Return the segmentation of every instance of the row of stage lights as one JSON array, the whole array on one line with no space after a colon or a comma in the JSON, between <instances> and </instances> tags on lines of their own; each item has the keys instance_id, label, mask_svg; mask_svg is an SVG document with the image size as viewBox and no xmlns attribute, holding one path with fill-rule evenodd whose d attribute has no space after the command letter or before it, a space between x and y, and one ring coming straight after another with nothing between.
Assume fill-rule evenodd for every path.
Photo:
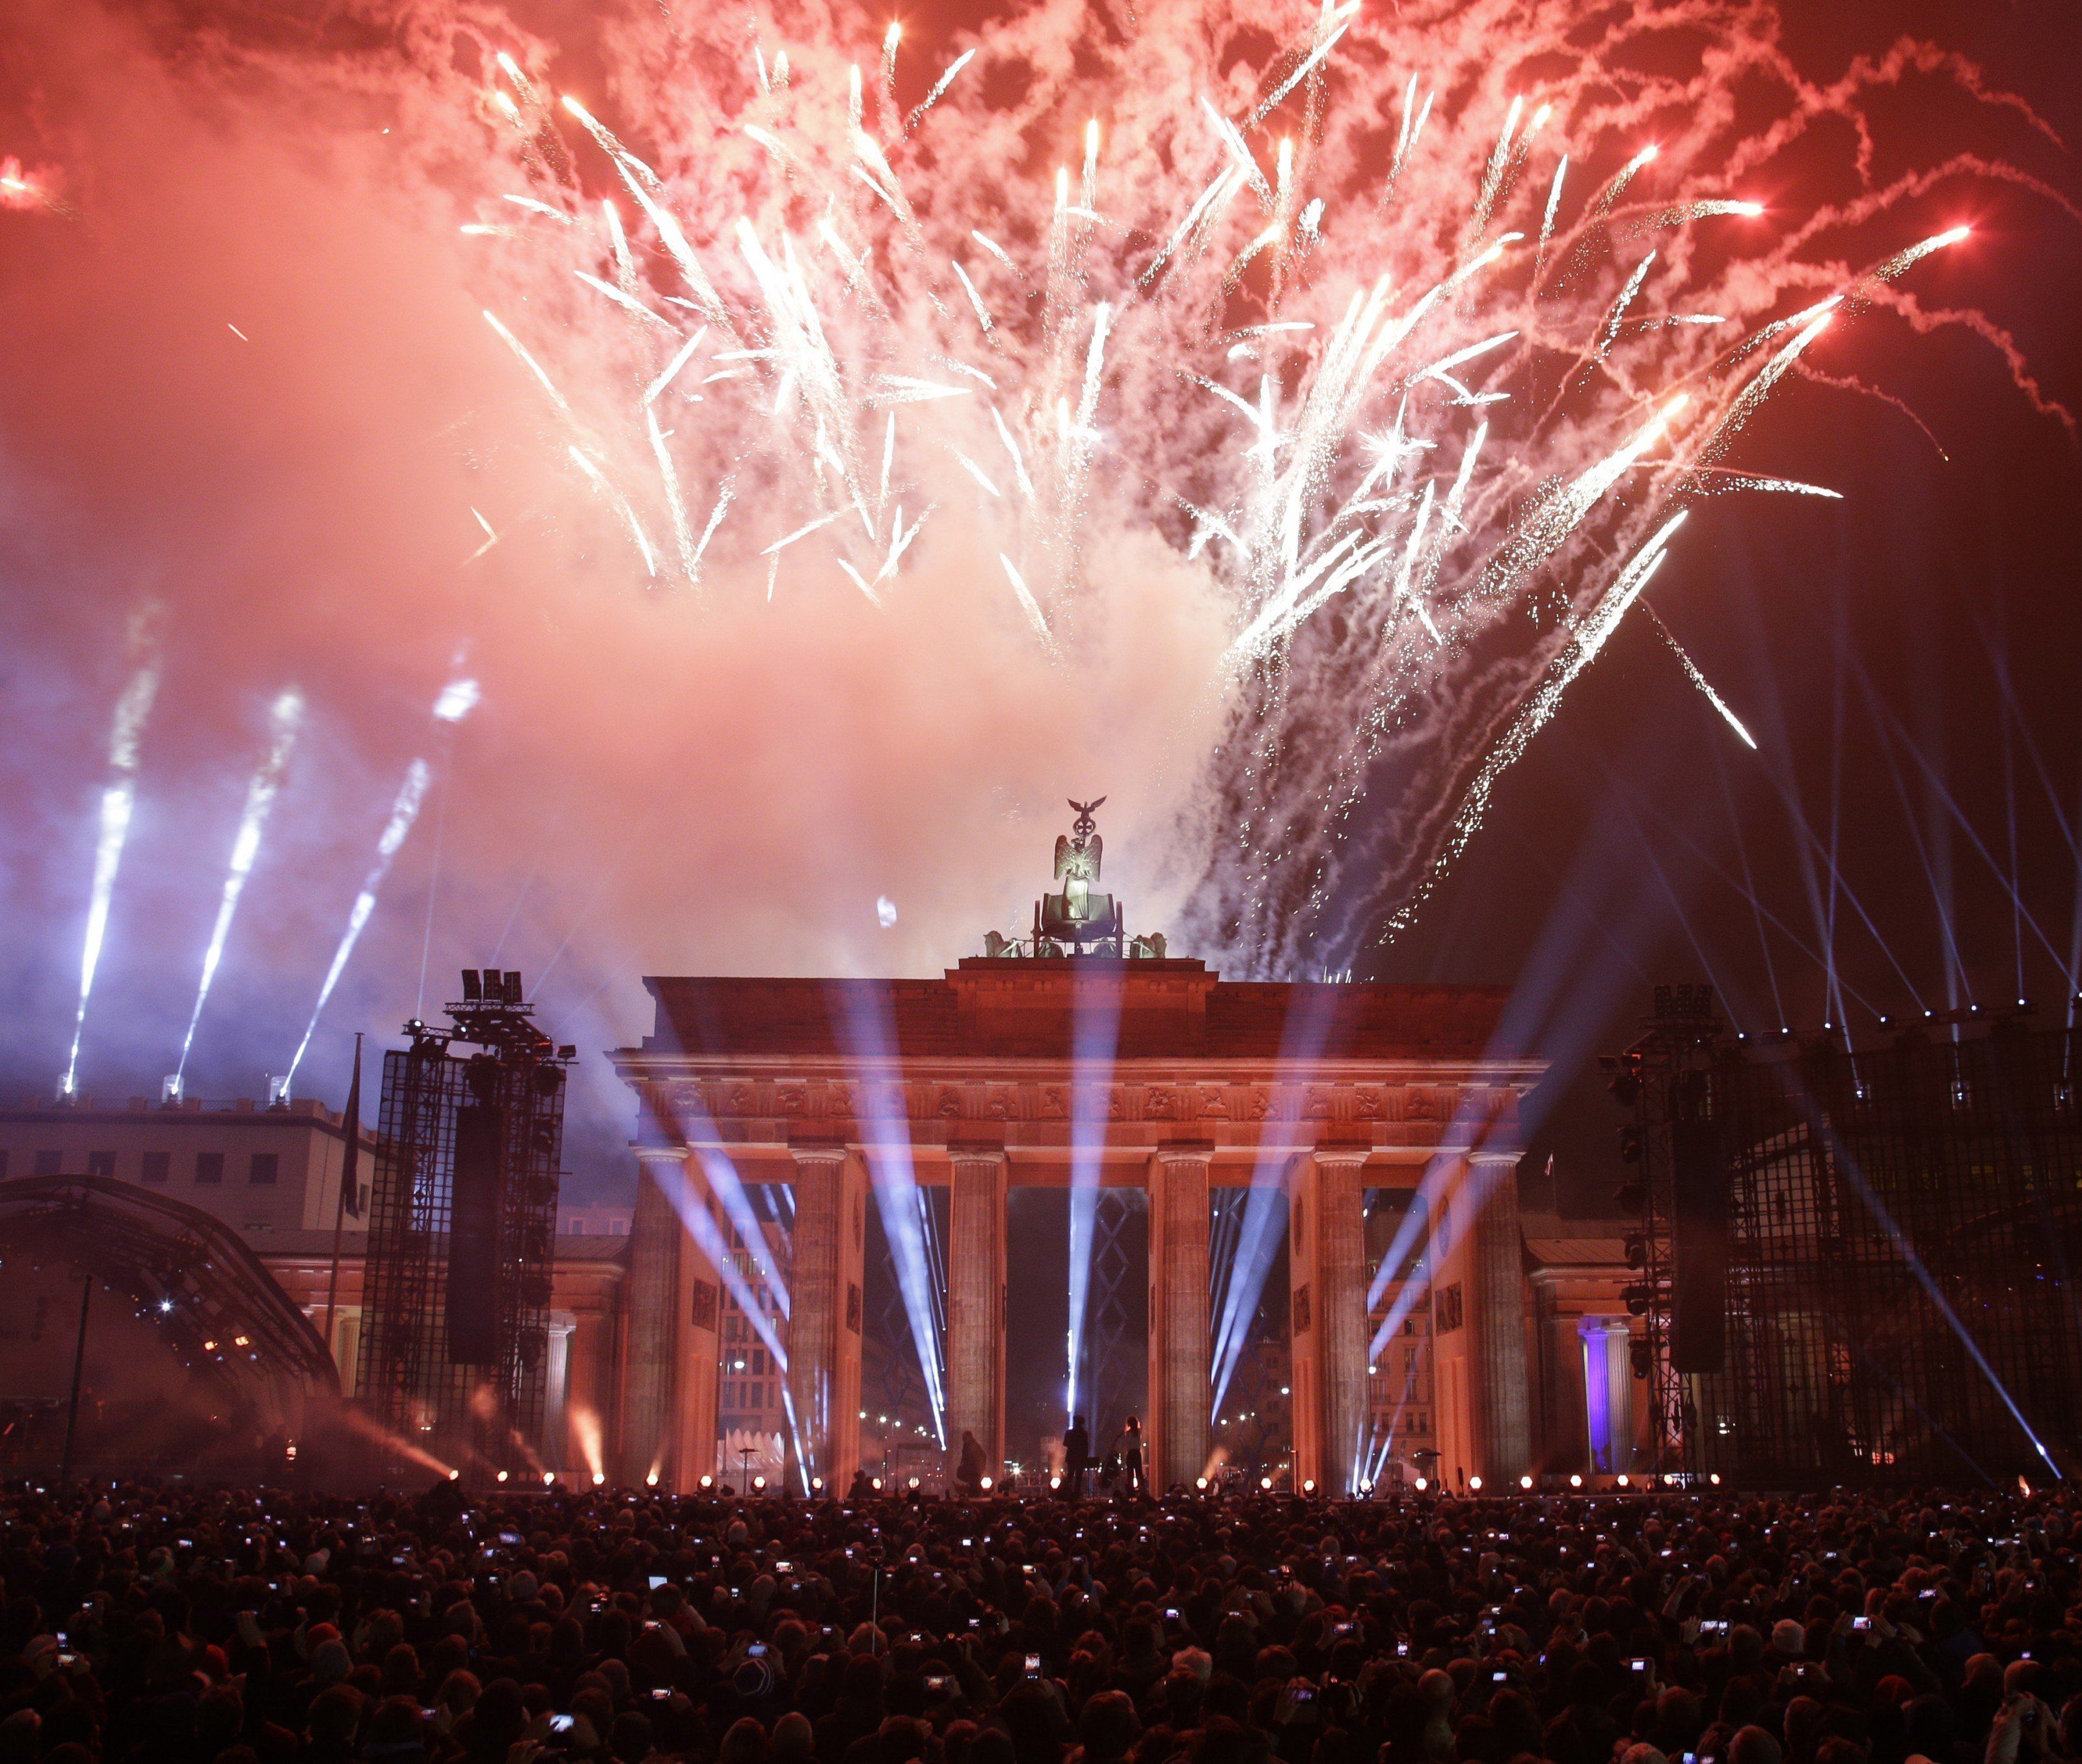
<instances>
[{"instance_id":1,"label":"row of stage lights","mask_svg":"<svg viewBox=\"0 0 2082 1764\"><path fill-rule=\"evenodd\" d=\"M1651 1492L1659 1488L1675 1492L1697 1480L1669 1474L1619 1473L1611 1479L1616 1491ZM1430 1479L1419 1475L1410 1484L1414 1493L1449 1495L1454 1491L1441 1482L1435 1488ZM1528 1473L1518 1478L1517 1487L1521 1492L1533 1492L1540 1487L1539 1479ZM698 1488L703 1495L717 1492L717 1477L706 1473L698 1479ZM750 1492L756 1496L765 1494L769 1481L762 1473L751 1478ZM1485 1479L1476 1474L1467 1478L1467 1493L1479 1496L1485 1489ZM1587 1479L1580 1473L1570 1473L1566 1480L1571 1493L1584 1492ZM1299 1491L1303 1498L1315 1498L1321 1491L1315 1479L1306 1479ZM1370 1500L1377 1490L1374 1480L1362 1480L1358 1488L1358 1497ZM915 1474L908 1478L902 1492L914 1494L922 1492L922 1479ZM881 1476L869 1479L874 1494L895 1492ZM827 1492L824 1478L811 1479L811 1497L820 1498ZM560 1479L554 1471L543 1471L541 1478L544 1488L556 1488ZM1207 1476L1196 1478L1195 1492L1204 1495L1214 1488ZM1268 1475L1259 1478L1258 1490L1267 1494L1275 1489L1275 1479ZM495 1474L496 1484L508 1487L512 1480L510 1471L502 1468ZM992 1493L996 1480L987 1475L980 1479L980 1494ZM592 1488L605 1487L605 1474L593 1471L588 1478ZM1704 1479L1709 1487L1720 1488L1722 1479L1718 1472L1711 1472ZM658 1471L647 1474L646 1486L655 1489L660 1480ZM1061 1476L1052 1475L1048 1484L1051 1493L1060 1490ZM459 1481L462 1471L451 1468L448 1479Z\"/></svg>"}]
</instances>

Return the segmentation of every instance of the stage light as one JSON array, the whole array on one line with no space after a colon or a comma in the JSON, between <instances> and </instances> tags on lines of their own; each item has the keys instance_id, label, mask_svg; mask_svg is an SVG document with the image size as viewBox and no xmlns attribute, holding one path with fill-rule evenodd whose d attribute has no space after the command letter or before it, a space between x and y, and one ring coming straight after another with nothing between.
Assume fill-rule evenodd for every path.
<instances>
[{"instance_id":1,"label":"stage light","mask_svg":"<svg viewBox=\"0 0 2082 1764\"><path fill-rule=\"evenodd\" d=\"M993 1486L993 1479L987 1475L980 1479L980 1489L984 1492L988 1492Z\"/></svg>"},{"instance_id":2,"label":"stage light","mask_svg":"<svg viewBox=\"0 0 2082 1764\"><path fill-rule=\"evenodd\" d=\"M1709 1476L1709 1485L1717 1487L1721 1484L1722 1478L1718 1472L1711 1472Z\"/></svg>"},{"instance_id":3,"label":"stage light","mask_svg":"<svg viewBox=\"0 0 2082 1764\"><path fill-rule=\"evenodd\" d=\"M1583 1485L1583 1479L1580 1474L1572 1473L1570 1478L1570 1486L1574 1489L1580 1489Z\"/></svg>"},{"instance_id":4,"label":"stage light","mask_svg":"<svg viewBox=\"0 0 2082 1764\"><path fill-rule=\"evenodd\" d=\"M592 1475L592 1484L596 1488L604 1485L605 1479L604 1472L599 1471L594 1471Z\"/></svg>"},{"instance_id":5,"label":"stage light","mask_svg":"<svg viewBox=\"0 0 2082 1764\"><path fill-rule=\"evenodd\" d=\"M1415 1491L1420 1493L1426 1492L1428 1487L1427 1479L1420 1475L1414 1479L1414 1485Z\"/></svg>"},{"instance_id":6,"label":"stage light","mask_svg":"<svg viewBox=\"0 0 2082 1764\"><path fill-rule=\"evenodd\" d=\"M658 1485L660 1479L659 1474L655 1469L647 1474L646 1482L647 1487L655 1488Z\"/></svg>"},{"instance_id":7,"label":"stage light","mask_svg":"<svg viewBox=\"0 0 2082 1764\"><path fill-rule=\"evenodd\" d=\"M1471 1492L1479 1492L1483 1486L1483 1479L1478 1474L1469 1477L1468 1485Z\"/></svg>"},{"instance_id":8,"label":"stage light","mask_svg":"<svg viewBox=\"0 0 2082 1764\"><path fill-rule=\"evenodd\" d=\"M698 1479L698 1487L704 1491L710 1490L714 1487L714 1479L712 1475L704 1474ZM651 1480L655 1482L656 1479L655 1472L652 1472Z\"/></svg>"},{"instance_id":9,"label":"stage light","mask_svg":"<svg viewBox=\"0 0 2082 1764\"><path fill-rule=\"evenodd\" d=\"M448 1479L453 1481L459 1480L461 1474L460 1471L457 1469L450 1469L448 1473Z\"/></svg>"},{"instance_id":10,"label":"stage light","mask_svg":"<svg viewBox=\"0 0 2082 1764\"><path fill-rule=\"evenodd\" d=\"M919 1489L921 1486L921 1479L917 1475L913 1475L908 1479L908 1489L914 1492Z\"/></svg>"},{"instance_id":11,"label":"stage light","mask_svg":"<svg viewBox=\"0 0 2082 1764\"><path fill-rule=\"evenodd\" d=\"M1629 1487L1629 1477L1625 1473L1620 1473L1616 1479L1616 1485L1621 1488L1625 1488Z\"/></svg>"},{"instance_id":12,"label":"stage light","mask_svg":"<svg viewBox=\"0 0 2082 1764\"><path fill-rule=\"evenodd\" d=\"M1060 1490L1063 1479L1060 1475L1052 1475L1050 1480L1050 1487L1052 1491Z\"/></svg>"},{"instance_id":13,"label":"stage light","mask_svg":"<svg viewBox=\"0 0 2082 1764\"><path fill-rule=\"evenodd\" d=\"M1203 1475L1196 1478L1196 1487L1199 1491L1204 1492L1208 1487L1208 1479Z\"/></svg>"},{"instance_id":14,"label":"stage light","mask_svg":"<svg viewBox=\"0 0 2082 1764\"><path fill-rule=\"evenodd\" d=\"M1522 1490L1531 1490L1534 1485L1534 1478L1529 1475L1521 1475L1519 1480L1519 1486Z\"/></svg>"},{"instance_id":15,"label":"stage light","mask_svg":"<svg viewBox=\"0 0 2082 1764\"><path fill-rule=\"evenodd\" d=\"M1304 1494L1313 1495L1315 1492L1317 1485L1314 1479L1306 1479L1303 1483L1302 1491Z\"/></svg>"},{"instance_id":16,"label":"stage light","mask_svg":"<svg viewBox=\"0 0 2082 1764\"><path fill-rule=\"evenodd\" d=\"M508 1473L505 1469L501 1469L497 1471L495 1479L499 1483L504 1484L508 1479Z\"/></svg>"},{"instance_id":17,"label":"stage light","mask_svg":"<svg viewBox=\"0 0 2082 1764\"><path fill-rule=\"evenodd\" d=\"M883 1480L880 1476L871 1478L871 1487L873 1490L879 1492L883 1489Z\"/></svg>"},{"instance_id":18,"label":"stage light","mask_svg":"<svg viewBox=\"0 0 2082 1764\"><path fill-rule=\"evenodd\" d=\"M479 970L466 967L461 972L463 998L466 1002L481 1002L483 998Z\"/></svg>"},{"instance_id":19,"label":"stage light","mask_svg":"<svg viewBox=\"0 0 2082 1764\"><path fill-rule=\"evenodd\" d=\"M1270 1475L1261 1476L1260 1485L1262 1491L1270 1492L1273 1485L1273 1479Z\"/></svg>"},{"instance_id":20,"label":"stage light","mask_svg":"<svg viewBox=\"0 0 2082 1764\"><path fill-rule=\"evenodd\" d=\"M824 1488L824 1480L820 1475L811 1478L811 1488L813 1492L821 1493Z\"/></svg>"},{"instance_id":21,"label":"stage light","mask_svg":"<svg viewBox=\"0 0 2082 1764\"><path fill-rule=\"evenodd\" d=\"M544 1471L542 1478L545 1487L554 1486L555 1480L555 1475L554 1471Z\"/></svg>"},{"instance_id":22,"label":"stage light","mask_svg":"<svg viewBox=\"0 0 2082 1764\"><path fill-rule=\"evenodd\" d=\"M752 1488L755 1492L763 1492L767 1485L766 1479L763 1475L756 1475L752 1479Z\"/></svg>"}]
</instances>

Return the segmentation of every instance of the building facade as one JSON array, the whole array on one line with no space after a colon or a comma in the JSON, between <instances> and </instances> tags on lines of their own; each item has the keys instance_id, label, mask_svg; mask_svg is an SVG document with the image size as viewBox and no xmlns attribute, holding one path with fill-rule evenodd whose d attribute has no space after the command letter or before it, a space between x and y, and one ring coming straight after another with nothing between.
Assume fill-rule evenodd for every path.
<instances>
[{"instance_id":1,"label":"building facade","mask_svg":"<svg viewBox=\"0 0 2082 1764\"><path fill-rule=\"evenodd\" d=\"M969 960L936 981L653 979L655 1033L613 1057L639 1099L640 1184L631 1235L619 1468L669 1481L711 1462L724 1400L718 1374L729 1214L745 1203L727 1187L787 1186L794 1197L788 1381L803 1483L849 1479L860 1460L861 1274L870 1192L900 1164L913 1183L949 1190L945 1401L950 1450L972 1433L993 1466L1004 1461L1005 1193L1015 1184L1068 1184L1076 1157L1095 1161L1098 1182L1143 1188L1150 1218L1148 1447L1157 1480L1191 1486L1210 1466L1209 1192L1277 1177L1288 1199L1292 1463L1296 1482L1355 1488L1365 1477L1384 1396L1370 1354L1376 1302L1363 1222L1369 1193L1385 1190L1400 1216L1421 1196L1435 1261L1427 1358L1397 1356L1391 1380L1427 1391L1442 1461L1463 1475L1517 1475L1534 1463L1523 1247L1515 1180L1519 1100L1540 1068L1488 1053L1505 994L1494 989L1228 982L1191 960L1072 956ZM1077 1061L1081 1025L1109 1023L1116 1053L1102 1072ZM1104 1121L1095 1154L1073 1120L1087 1108Z\"/></svg>"},{"instance_id":2,"label":"building facade","mask_svg":"<svg viewBox=\"0 0 2082 1764\"><path fill-rule=\"evenodd\" d=\"M133 1099L120 1105L31 1098L0 1112L0 1192L12 1180L72 1176L119 1182L188 1205L230 1227L332 1351L342 1395L352 1399L360 1354L369 1190L375 1177L377 1136L365 1118L356 1196L341 1205L346 1139L343 1117L313 1099L268 1105L243 1099L221 1104ZM546 1466L580 1475L601 1466L617 1407L627 1208L575 1209L560 1228L550 1304L545 1424L537 1449ZM69 1384L80 1294L77 1277L56 1266L26 1266L0 1252L8 1277L0 1281L0 1412L15 1405L35 1419L58 1400ZM107 1302L91 1308L89 1403L133 1378L147 1390L175 1369L154 1343L154 1319ZM195 1253L176 1237L168 1253Z\"/></svg>"},{"instance_id":3,"label":"building facade","mask_svg":"<svg viewBox=\"0 0 2082 1764\"><path fill-rule=\"evenodd\" d=\"M556 1238L539 1460L548 1472L687 1488L705 1475L840 1488L858 1471L943 1482L971 1437L993 1478L1007 1468L1007 1361L1056 1346L1008 1339L1009 1194L1022 1187L1128 1191L1147 1218L1145 1466L1160 1489L1249 1472L1334 1496L1401 1480L1498 1487L1535 1473L1620 1475L1649 1461L1646 1349L1621 1297L1632 1277L1621 1240L1520 1206L1521 1102L1543 1066L1494 1052L1504 988L1233 981L1126 930L1119 902L1099 890L1099 841L1083 808L1026 938L988 937L985 953L927 980L652 977L652 1033L609 1055L635 1103L634 1206L565 1207ZM315 1335L352 1401L361 1333L366 1207L341 1192L345 1126L319 1104L132 1101L116 1109L78 1099L0 1110L0 1199L61 1177L152 1191L227 1225ZM0 1403L50 1401L51 1366L78 1276L13 1267L0 1286ZM1231 1325L1219 1367L1212 1226L1240 1205L1284 1238L1285 1289ZM871 1340L864 1293L871 1226L907 1260L910 1340ZM154 1321L142 1305L103 1364L141 1363ZM934 1425L863 1387L883 1393L921 1370ZM361 1187L374 1180L376 1139L363 1129Z\"/></svg>"}]
</instances>

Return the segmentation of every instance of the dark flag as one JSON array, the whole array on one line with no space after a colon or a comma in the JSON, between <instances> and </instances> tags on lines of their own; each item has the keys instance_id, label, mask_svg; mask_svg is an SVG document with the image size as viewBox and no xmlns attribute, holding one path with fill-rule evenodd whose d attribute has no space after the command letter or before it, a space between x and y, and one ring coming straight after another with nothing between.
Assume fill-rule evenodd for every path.
<instances>
[{"instance_id":1,"label":"dark flag","mask_svg":"<svg viewBox=\"0 0 2082 1764\"><path fill-rule=\"evenodd\" d=\"M357 1033L350 1090L343 1118L345 1147L335 1211L335 1224L323 1338L327 1347L338 1354L335 1328L339 1272L345 1217L350 1207L358 1219L361 1213L358 1168L359 1155L361 1035Z\"/></svg>"},{"instance_id":2,"label":"dark flag","mask_svg":"<svg viewBox=\"0 0 2082 1764\"><path fill-rule=\"evenodd\" d=\"M345 1147L341 1180L341 1200L346 1210L358 1219L361 1215L362 1208L358 1175L360 1126L361 1044L357 1035L350 1089L345 1108L343 1125Z\"/></svg>"}]
</instances>

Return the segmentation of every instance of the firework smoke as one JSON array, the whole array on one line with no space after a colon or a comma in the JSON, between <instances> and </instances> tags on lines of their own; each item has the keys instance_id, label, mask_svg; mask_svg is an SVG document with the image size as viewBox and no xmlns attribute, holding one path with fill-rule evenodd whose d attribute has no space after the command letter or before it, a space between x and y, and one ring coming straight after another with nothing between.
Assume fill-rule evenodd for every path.
<instances>
[{"instance_id":1,"label":"firework smoke","mask_svg":"<svg viewBox=\"0 0 2082 1764\"><path fill-rule=\"evenodd\" d=\"M316 985L341 931L308 914L369 862L330 834L412 761L418 700L465 639L490 691L443 810L456 872L433 942L511 922L516 950L572 948L610 988L580 1039L635 1031L636 971L932 970L1022 902L1068 781L1114 795L1108 839L1138 918L1233 973L1346 969L1380 925L1397 926L1480 821L1502 770L1588 663L1680 673L1631 597L1598 622L1626 563L1688 506L1648 598L1687 580L1753 492L1819 510L1771 455L1777 425L1875 378L1886 348L1940 324L1966 327L2022 381L2015 347L1984 319L1932 305L1945 257L1981 261L1957 230L2038 125L1953 56L1909 43L1812 80L1768 7L1734 0L1584 10L1561 0L1371 7L1011 4L973 36L783 6L760 24L692 3L347 0L322 29L276 32L265 0L176 52L119 3L23 0L0 65L38 117L3 144L81 212L0 211L0 325L19 345L0 415L46 488L10 503L9 532L83 565L44 591L19 677L64 680L101 632L93 582L150 580L218 678L248 691L298 678L342 743L268 824L271 861L238 926ZM375 905L336 1011L407 1015L420 943ZM200 776L226 762L197 717L154 731L155 774ZM23 766L21 826L57 812L62 766ZM192 969L137 1035L162 1047L195 997ZM250 1054L298 1039L256 1000ZM875 929L877 896L903 902L900 925Z\"/></svg>"},{"instance_id":2,"label":"firework smoke","mask_svg":"<svg viewBox=\"0 0 2082 1764\"><path fill-rule=\"evenodd\" d=\"M1014 610L1049 656L1074 672L1103 622L1114 534L1153 528L1207 576L1230 620L1225 663L1199 685L1225 701L1229 732L1181 829L1201 946L1251 969L1347 960L1372 923L1399 929L1478 827L1496 783L1640 597L1685 505L1704 490L1802 488L1718 464L1844 303L1885 304L1890 283L1966 232L1948 226L1861 269L1802 254L1828 214L1775 223L1739 184L1820 101L1786 70L1768 15L1736 4L1692 9L1709 47L1685 76L1610 75L1654 18L1621 15L1586 44L1574 8L1425 7L1421 19L1368 19L1328 4L1252 76L1220 73L1248 21L1220 7L1176 9L1078 64L1077 102L1112 121L1085 123L1073 177L1064 74L1041 53L1050 8L967 50L908 115L894 103L900 33L884 37L879 83L840 40L760 46L749 96L737 54L683 21L681 52L627 74L617 124L505 57L484 112L526 185L483 196L520 222L487 228L488 276L527 289L529 321L486 314L544 397L552 437L626 534L643 584L698 583L690 509L752 504L714 547L711 566L888 605L919 537L962 509L958 542L999 562ZM1726 93L1746 76L1766 81L1784 112L1762 137L1739 133ZM1027 134L1063 141L1061 169L1026 181L999 170ZM1373 95L1403 89L1393 159L1375 133ZM993 74L1019 70L1029 96L1009 111L980 96ZM1680 649L1684 671L1746 740L1728 707ZM1467 94L1458 117L1433 117L1432 95Z\"/></svg>"},{"instance_id":3,"label":"firework smoke","mask_svg":"<svg viewBox=\"0 0 2082 1764\"><path fill-rule=\"evenodd\" d=\"M80 986L71 1048L60 1090L65 1097L74 1094L84 1024L105 938L116 877L134 811L140 742L159 686L161 663L157 633L158 609L148 606L133 616L129 637L132 674L116 707L108 749L108 779L101 793L99 832L80 972Z\"/></svg>"},{"instance_id":4,"label":"firework smoke","mask_svg":"<svg viewBox=\"0 0 2082 1764\"><path fill-rule=\"evenodd\" d=\"M302 721L305 706L301 694L292 689L280 694L272 707L269 748L251 779L194 1004L183 1039L175 1076L176 1091L184 1074L195 1032L213 981L246 883L258 856L263 830L278 793Z\"/></svg>"}]
</instances>

